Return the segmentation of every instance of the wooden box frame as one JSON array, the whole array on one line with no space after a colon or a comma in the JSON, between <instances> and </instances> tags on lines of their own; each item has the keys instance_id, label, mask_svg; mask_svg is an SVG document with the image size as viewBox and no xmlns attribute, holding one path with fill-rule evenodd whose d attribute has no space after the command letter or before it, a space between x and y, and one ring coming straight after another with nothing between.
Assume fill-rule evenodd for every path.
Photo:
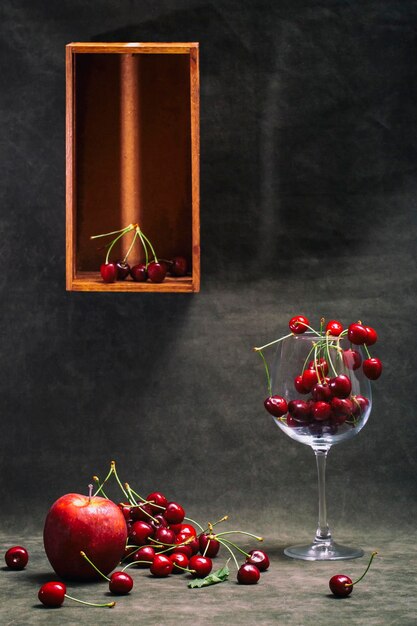
<instances>
[{"instance_id":1,"label":"wooden box frame","mask_svg":"<svg viewBox=\"0 0 417 626\"><path fill-rule=\"evenodd\" d=\"M199 74L198 43L71 43L66 46L66 288L73 291L198 292L200 287L199 153ZM99 270L106 252L96 250L103 239L91 241L90 236L123 228L131 223L138 223L154 245L158 258L171 258L175 255L187 256L191 269L187 276L178 278L168 276L162 283L136 282L130 279L107 284L102 281ZM121 241L124 249L113 249L122 256L131 236L127 235Z\"/></svg>"}]
</instances>

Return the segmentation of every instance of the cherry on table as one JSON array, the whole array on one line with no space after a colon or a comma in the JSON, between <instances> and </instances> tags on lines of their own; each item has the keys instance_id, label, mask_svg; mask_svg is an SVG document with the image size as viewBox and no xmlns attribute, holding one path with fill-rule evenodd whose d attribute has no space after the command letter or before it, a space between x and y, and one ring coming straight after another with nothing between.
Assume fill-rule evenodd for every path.
<instances>
[{"instance_id":1,"label":"cherry on table","mask_svg":"<svg viewBox=\"0 0 417 626\"><path fill-rule=\"evenodd\" d=\"M369 358L364 360L362 365L363 371L366 377L371 380L377 380L381 376L382 372L382 362L377 358Z\"/></svg>"},{"instance_id":2,"label":"cherry on table","mask_svg":"<svg viewBox=\"0 0 417 626\"><path fill-rule=\"evenodd\" d=\"M133 580L130 575L122 571L118 571L111 574L109 584L109 591L115 595L125 595L129 593L133 587Z\"/></svg>"},{"instance_id":3,"label":"cherry on table","mask_svg":"<svg viewBox=\"0 0 417 626\"><path fill-rule=\"evenodd\" d=\"M123 280L129 275L130 271L130 267L128 263L121 261L117 261L116 263L117 277L118 280Z\"/></svg>"},{"instance_id":4,"label":"cherry on table","mask_svg":"<svg viewBox=\"0 0 417 626\"><path fill-rule=\"evenodd\" d=\"M208 533L204 533L199 536L199 549L201 554L208 557L213 558L218 554L220 547L220 542L216 539L214 535L206 534Z\"/></svg>"},{"instance_id":5,"label":"cherry on table","mask_svg":"<svg viewBox=\"0 0 417 626\"><path fill-rule=\"evenodd\" d=\"M175 544L176 538L174 531L167 527L159 526L156 530L154 535L154 539L158 542L165 544Z\"/></svg>"},{"instance_id":6,"label":"cherry on table","mask_svg":"<svg viewBox=\"0 0 417 626\"><path fill-rule=\"evenodd\" d=\"M295 334L301 334L305 332L310 324L308 319L305 317L301 315L291 318L291 319L289 323L289 327L291 331Z\"/></svg>"},{"instance_id":7,"label":"cherry on table","mask_svg":"<svg viewBox=\"0 0 417 626\"><path fill-rule=\"evenodd\" d=\"M243 563L245 564L241 565L237 573L237 579L240 584L244 584L248 585L251 584L255 584L259 581L260 575L260 571L256 565L248 563Z\"/></svg>"},{"instance_id":8,"label":"cherry on table","mask_svg":"<svg viewBox=\"0 0 417 626\"><path fill-rule=\"evenodd\" d=\"M5 560L6 564L10 569L15 570L21 570L25 568L28 562L29 558L28 551L24 547L20 546L13 546L6 551L5 556Z\"/></svg>"},{"instance_id":9,"label":"cherry on table","mask_svg":"<svg viewBox=\"0 0 417 626\"><path fill-rule=\"evenodd\" d=\"M170 267L170 272L173 276L180 277L185 276L187 272L188 266L186 258L182 256L173 256Z\"/></svg>"},{"instance_id":10,"label":"cherry on table","mask_svg":"<svg viewBox=\"0 0 417 626\"><path fill-rule=\"evenodd\" d=\"M129 538L134 544L139 546L145 544L149 538L153 536L154 532L154 528L148 523L143 521L134 522L129 533Z\"/></svg>"},{"instance_id":11,"label":"cherry on table","mask_svg":"<svg viewBox=\"0 0 417 626\"><path fill-rule=\"evenodd\" d=\"M276 395L269 397L265 399L264 404L265 409L272 415L276 417L280 417L286 414L288 410L287 402L283 397Z\"/></svg>"},{"instance_id":12,"label":"cherry on table","mask_svg":"<svg viewBox=\"0 0 417 626\"><path fill-rule=\"evenodd\" d=\"M184 573L184 569L187 569L189 564L189 557L181 552L175 551L174 553L170 554L168 558L170 559L173 564L173 568L172 573L177 574Z\"/></svg>"},{"instance_id":13,"label":"cherry on table","mask_svg":"<svg viewBox=\"0 0 417 626\"><path fill-rule=\"evenodd\" d=\"M172 573L173 567L173 563L170 558L166 556L161 554L156 554L150 568L151 573L156 577L166 577Z\"/></svg>"},{"instance_id":14,"label":"cherry on table","mask_svg":"<svg viewBox=\"0 0 417 626\"><path fill-rule=\"evenodd\" d=\"M148 276L146 265L142 263L140 263L135 265L130 269L130 273L132 278L135 282L144 282L147 280Z\"/></svg>"},{"instance_id":15,"label":"cherry on table","mask_svg":"<svg viewBox=\"0 0 417 626\"><path fill-rule=\"evenodd\" d=\"M182 506L175 502L168 502L165 510L163 514L168 523L181 523L185 516L185 512Z\"/></svg>"},{"instance_id":16,"label":"cherry on table","mask_svg":"<svg viewBox=\"0 0 417 626\"><path fill-rule=\"evenodd\" d=\"M193 577L202 578L206 577L210 572L212 568L212 562L210 558L206 556L201 556L196 554L191 557L189 561L189 569L194 571L191 572Z\"/></svg>"},{"instance_id":17,"label":"cherry on table","mask_svg":"<svg viewBox=\"0 0 417 626\"><path fill-rule=\"evenodd\" d=\"M132 506L130 512L132 521L144 521L150 523L151 519L150 517L152 514L152 507L148 504L141 504L137 506Z\"/></svg>"},{"instance_id":18,"label":"cherry on table","mask_svg":"<svg viewBox=\"0 0 417 626\"><path fill-rule=\"evenodd\" d=\"M160 283L164 281L167 271L166 265L162 263L157 261L152 261L154 262L149 263L147 268L148 276L151 281L155 283Z\"/></svg>"},{"instance_id":19,"label":"cherry on table","mask_svg":"<svg viewBox=\"0 0 417 626\"><path fill-rule=\"evenodd\" d=\"M146 545L142 546L133 553L131 560L131 562L137 562L136 567L143 569L149 568L153 561L155 556L155 549L151 546Z\"/></svg>"},{"instance_id":20,"label":"cherry on table","mask_svg":"<svg viewBox=\"0 0 417 626\"><path fill-rule=\"evenodd\" d=\"M245 558L247 563L254 565L258 568L260 572L264 572L269 568L270 562L268 555L262 550L255 549L248 552L249 556Z\"/></svg>"},{"instance_id":21,"label":"cherry on table","mask_svg":"<svg viewBox=\"0 0 417 626\"><path fill-rule=\"evenodd\" d=\"M38 599L43 605L49 608L56 608L61 606L66 598L77 602L83 604L95 607L104 607L113 608L116 603L114 602L100 604L83 601L68 595L66 592L66 586L64 583L56 581L50 581L41 586L38 592Z\"/></svg>"},{"instance_id":22,"label":"cherry on table","mask_svg":"<svg viewBox=\"0 0 417 626\"><path fill-rule=\"evenodd\" d=\"M100 268L100 272L103 280L106 283L111 283L115 281L117 277L117 268L115 263L103 263Z\"/></svg>"},{"instance_id":23,"label":"cherry on table","mask_svg":"<svg viewBox=\"0 0 417 626\"><path fill-rule=\"evenodd\" d=\"M338 574L331 577L329 581L329 585L330 589L335 596L340 597L346 597L353 591L353 586L360 582L364 578L368 571L370 567L374 557L377 555L376 551L372 552L367 566L363 574L353 583L351 578L343 574Z\"/></svg>"}]
</instances>

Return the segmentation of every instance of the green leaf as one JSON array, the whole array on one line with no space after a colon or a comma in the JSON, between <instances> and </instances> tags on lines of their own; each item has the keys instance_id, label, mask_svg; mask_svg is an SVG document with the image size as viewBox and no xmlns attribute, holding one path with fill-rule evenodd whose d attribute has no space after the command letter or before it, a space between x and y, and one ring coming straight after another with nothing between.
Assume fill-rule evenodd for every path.
<instances>
[{"instance_id":1,"label":"green leaf","mask_svg":"<svg viewBox=\"0 0 417 626\"><path fill-rule=\"evenodd\" d=\"M227 564L218 570L201 579L196 579L188 583L188 587L193 588L198 588L207 586L219 583L224 582L228 579L230 571Z\"/></svg>"}]
</instances>

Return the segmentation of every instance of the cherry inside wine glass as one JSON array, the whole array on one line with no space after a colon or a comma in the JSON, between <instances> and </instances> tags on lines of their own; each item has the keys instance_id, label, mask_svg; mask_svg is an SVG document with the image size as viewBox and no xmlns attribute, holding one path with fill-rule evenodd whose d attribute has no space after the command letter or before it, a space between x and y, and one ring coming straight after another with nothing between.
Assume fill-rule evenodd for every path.
<instances>
[{"instance_id":1,"label":"cherry inside wine glass","mask_svg":"<svg viewBox=\"0 0 417 626\"><path fill-rule=\"evenodd\" d=\"M342 324L336 320L329 321L326 326L322 317L319 330L313 329L305 316L298 316L291 319L289 325L291 333L254 350L260 354L264 364L269 394L264 403L266 410L272 415L275 422L290 438L310 446L315 453L318 476L318 528L311 544L287 547L283 552L289 557L306 560L340 560L360 557L364 554L362 549L340 545L334 542L327 520L325 488L325 474L327 454L332 445L346 441L357 435L367 422L372 406L370 380L378 379L382 371L381 360L372 358L368 348L376 342L377 335L374 329L357 322L344 329ZM263 351L270 348L276 348L270 369Z\"/></svg>"}]
</instances>

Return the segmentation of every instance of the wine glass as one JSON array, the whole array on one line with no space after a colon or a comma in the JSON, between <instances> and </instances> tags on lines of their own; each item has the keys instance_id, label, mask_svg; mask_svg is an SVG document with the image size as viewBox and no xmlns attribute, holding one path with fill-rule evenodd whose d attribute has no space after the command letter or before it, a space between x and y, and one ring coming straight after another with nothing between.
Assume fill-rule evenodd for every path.
<instances>
[{"instance_id":1,"label":"wine glass","mask_svg":"<svg viewBox=\"0 0 417 626\"><path fill-rule=\"evenodd\" d=\"M363 550L337 544L333 540L327 520L325 489L325 470L328 451L335 444L346 441L357 435L367 422L372 406L370 383L362 371L362 352L360 346L351 346L346 337L336 337L310 332L288 336L278 343L272 365L269 386L272 395L282 396L288 404L288 414L274 418L275 423L291 438L310 446L315 452L318 476L318 527L312 544L287 547L283 552L289 557L306 560L343 560L363 556Z\"/></svg>"}]
</instances>

